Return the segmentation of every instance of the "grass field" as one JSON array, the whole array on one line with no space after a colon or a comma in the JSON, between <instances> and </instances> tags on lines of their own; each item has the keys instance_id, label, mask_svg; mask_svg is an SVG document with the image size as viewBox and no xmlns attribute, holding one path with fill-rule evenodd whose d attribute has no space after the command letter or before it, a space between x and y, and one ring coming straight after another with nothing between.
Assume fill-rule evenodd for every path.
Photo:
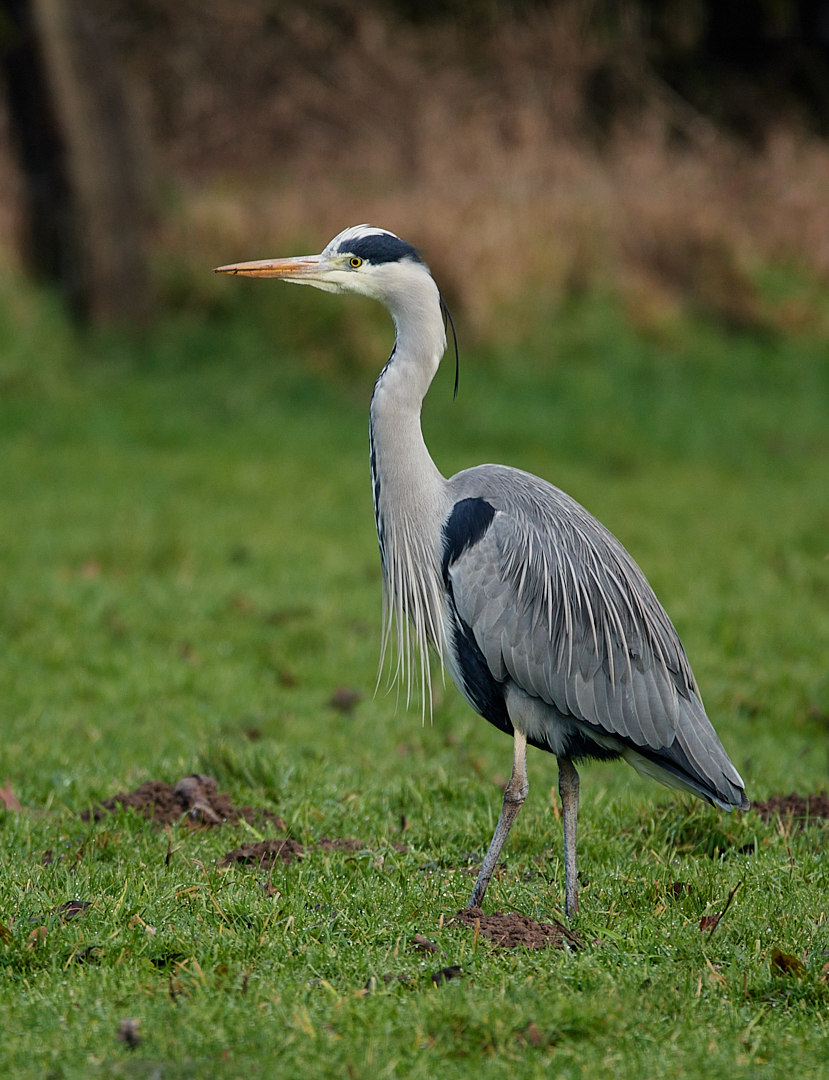
<instances>
[{"instance_id":1,"label":"grass field","mask_svg":"<svg viewBox=\"0 0 829 1080\"><path fill-rule=\"evenodd\" d=\"M0 813L0 1073L17 1077L680 1077L818 1077L829 1073L829 874L826 825L780 828L752 814L727 816L640 780L622 763L582 769L580 951L500 951L449 919L465 902L501 804L496 778L509 775L512 745L437 681L433 724L374 688L379 642L380 580L367 471L367 400L389 333L366 305L232 281L218 286L207 312L170 317L143 342L76 337L50 302L6 283L0 308L0 783L8 778L24 810ZM635 334L608 300L574 303L521 344L462 355L460 398L453 404L447 363L425 407L426 439L444 473L489 459L531 469L568 490L615 531L644 569L681 633L713 720L754 798L826 787L829 718L829 351L824 343L730 333L688 322L655 339ZM214 776L234 801L277 811L309 855L268 875L252 866L217 867L225 852L273 832L270 826L158 829L127 810L90 824L78 814L96 801L154 778L172 783L196 769ZM562 918L563 870L552 757L531 751L530 792L484 906L546 919ZM700 933L700 917L720 911L739 881L731 908L714 933ZM312 850L322 836L360 839L353 852ZM122 1020L139 1020L141 1042L133 1048L115 1036ZM329 705L342 686L363 695L351 713ZM431 973L454 964L461 977L434 987ZM436 941L440 954L413 951L414 934ZM57 910L76 899L92 906L71 920ZM773 963L774 948L799 961Z\"/></svg>"}]
</instances>

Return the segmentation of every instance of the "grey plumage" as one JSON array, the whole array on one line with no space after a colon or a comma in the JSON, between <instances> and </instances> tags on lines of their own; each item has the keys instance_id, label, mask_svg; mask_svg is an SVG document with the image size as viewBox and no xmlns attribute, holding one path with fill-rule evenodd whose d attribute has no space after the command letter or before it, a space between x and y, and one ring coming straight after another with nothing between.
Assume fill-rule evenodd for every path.
<instances>
[{"instance_id":1,"label":"grey plumage","mask_svg":"<svg viewBox=\"0 0 829 1080\"><path fill-rule=\"evenodd\" d=\"M511 681L549 707L544 730L538 734L555 754L567 750L567 737L574 725L590 738L604 737L606 748L657 754L663 782L690 791L722 807L747 806L741 783L701 705L695 679L675 630L639 568L618 541L577 502L545 481L516 469L489 464L460 473L449 481L453 499L482 498L497 510L485 537L449 567L455 607L470 627L496 681Z\"/></svg>"},{"instance_id":2,"label":"grey plumage","mask_svg":"<svg viewBox=\"0 0 829 1080\"><path fill-rule=\"evenodd\" d=\"M382 301L392 314L396 331L395 348L375 383L370 412L371 477L384 584L382 666L392 634L397 638L397 659L392 671L410 696L417 681L430 703L430 644L465 697L481 715L514 737L513 773L505 792L502 813L469 904L480 904L508 832L528 792L525 749L528 742L557 755L564 817L566 904L569 915L577 912L576 838L579 780L573 762L585 757L622 757L643 774L694 794L724 809L748 807L743 785L705 713L694 677L674 628L636 564L616 539L578 503L545 481L521 471L497 465L482 465L444 480L423 444L420 407L446 347L439 293L425 263L412 247L386 231L361 225L341 232L320 255L220 267L220 272L281 278L333 292L357 292Z\"/></svg>"}]
</instances>

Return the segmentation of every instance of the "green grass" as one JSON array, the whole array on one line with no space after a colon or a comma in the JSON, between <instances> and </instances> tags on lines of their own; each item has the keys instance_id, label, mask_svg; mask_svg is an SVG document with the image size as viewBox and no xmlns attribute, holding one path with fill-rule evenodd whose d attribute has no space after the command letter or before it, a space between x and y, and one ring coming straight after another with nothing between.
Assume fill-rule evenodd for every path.
<instances>
[{"instance_id":1,"label":"green grass","mask_svg":"<svg viewBox=\"0 0 829 1080\"><path fill-rule=\"evenodd\" d=\"M0 309L0 784L8 777L25 810L0 817L0 1018L0 1072L19 1077L483 1076L742 1077L825 1076L829 1057L826 827L788 834L751 815L729 817L643 781L621 763L582 769L580 952L500 952L449 921L471 891L467 854L485 850L500 807L496 775L509 775L511 743L468 710L451 686L437 690L433 725L374 688L379 640L380 582L367 473L366 414L372 376L389 341L382 314L307 291L218 284L203 313L170 317L143 342L75 337L53 305L6 283ZM714 327L690 323L662 342L635 335L608 301L575 304L521 345L462 356L461 395L453 405L447 364L425 408L426 439L444 473L489 459L532 469L570 491L617 533L646 571L683 637L714 722L755 797L826 787L829 697L829 350L820 342L728 335ZM161 832L128 812L88 825L77 814L93 802L152 777L170 782L195 769L212 773L235 800L278 810L297 840L358 836L366 847L354 855L317 853L272 875L281 897L266 897L259 871L216 868L223 853L254 838L244 827ZM530 792L485 907L559 917L563 891L560 830L551 805L554 759L531 753ZM364 696L350 717L327 705L336 686L356 687ZM740 881L731 909L712 937L699 931L700 916L719 910ZM121 1019L139 1018L143 1040L133 1052L115 1038ZM772 948L804 958L801 978L774 971ZM64 924L52 911L74 898L93 906ZM435 989L430 972L457 963L463 977ZM438 958L411 951L416 932L440 944ZM409 852L396 852L402 814Z\"/></svg>"}]
</instances>

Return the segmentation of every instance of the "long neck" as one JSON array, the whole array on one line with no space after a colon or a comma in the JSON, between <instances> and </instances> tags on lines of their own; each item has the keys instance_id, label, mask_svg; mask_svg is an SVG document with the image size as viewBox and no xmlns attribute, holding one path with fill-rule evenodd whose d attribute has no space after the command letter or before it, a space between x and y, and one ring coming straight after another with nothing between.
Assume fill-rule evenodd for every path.
<instances>
[{"instance_id":1,"label":"long neck","mask_svg":"<svg viewBox=\"0 0 829 1080\"><path fill-rule=\"evenodd\" d=\"M432 489L442 488L445 482L434 464L423 439L421 425L422 402L438 368L446 343L437 288L425 270L401 295L392 297L388 302L395 325L396 337L391 356L376 382L372 397L370 419L373 450L377 458L378 476L396 509L405 509L412 497L427 497Z\"/></svg>"},{"instance_id":2,"label":"long neck","mask_svg":"<svg viewBox=\"0 0 829 1080\"><path fill-rule=\"evenodd\" d=\"M440 570L442 547L441 527L448 508L447 483L435 465L424 442L421 427L422 401L438 368L446 343L437 288L425 270L400 293L386 300L395 323L396 337L391 357L375 383L370 412L371 468L376 519L382 559L387 610L384 648L393 624L398 636L397 674L412 688L412 643L419 647L421 681L428 684L427 640L443 654L442 601ZM411 642L405 625L406 614L411 621L415 642Z\"/></svg>"}]
</instances>

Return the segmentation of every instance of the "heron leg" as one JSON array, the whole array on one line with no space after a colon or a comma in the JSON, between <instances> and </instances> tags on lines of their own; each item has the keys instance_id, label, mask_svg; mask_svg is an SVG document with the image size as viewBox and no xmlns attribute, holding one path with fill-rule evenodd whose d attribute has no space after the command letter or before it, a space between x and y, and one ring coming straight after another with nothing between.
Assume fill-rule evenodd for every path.
<instances>
[{"instance_id":1,"label":"heron leg","mask_svg":"<svg viewBox=\"0 0 829 1080\"><path fill-rule=\"evenodd\" d=\"M565 910L568 917L573 918L578 912L577 848L576 847L579 789L579 778L577 770L570 759L559 757L558 761L559 771L559 791L562 803L563 819L565 875Z\"/></svg>"},{"instance_id":2,"label":"heron leg","mask_svg":"<svg viewBox=\"0 0 829 1080\"><path fill-rule=\"evenodd\" d=\"M514 821L529 791L526 763L527 736L516 728L514 732L514 753L512 775L505 790L502 811L494 834L467 907L479 907L482 901L501 851Z\"/></svg>"}]
</instances>

